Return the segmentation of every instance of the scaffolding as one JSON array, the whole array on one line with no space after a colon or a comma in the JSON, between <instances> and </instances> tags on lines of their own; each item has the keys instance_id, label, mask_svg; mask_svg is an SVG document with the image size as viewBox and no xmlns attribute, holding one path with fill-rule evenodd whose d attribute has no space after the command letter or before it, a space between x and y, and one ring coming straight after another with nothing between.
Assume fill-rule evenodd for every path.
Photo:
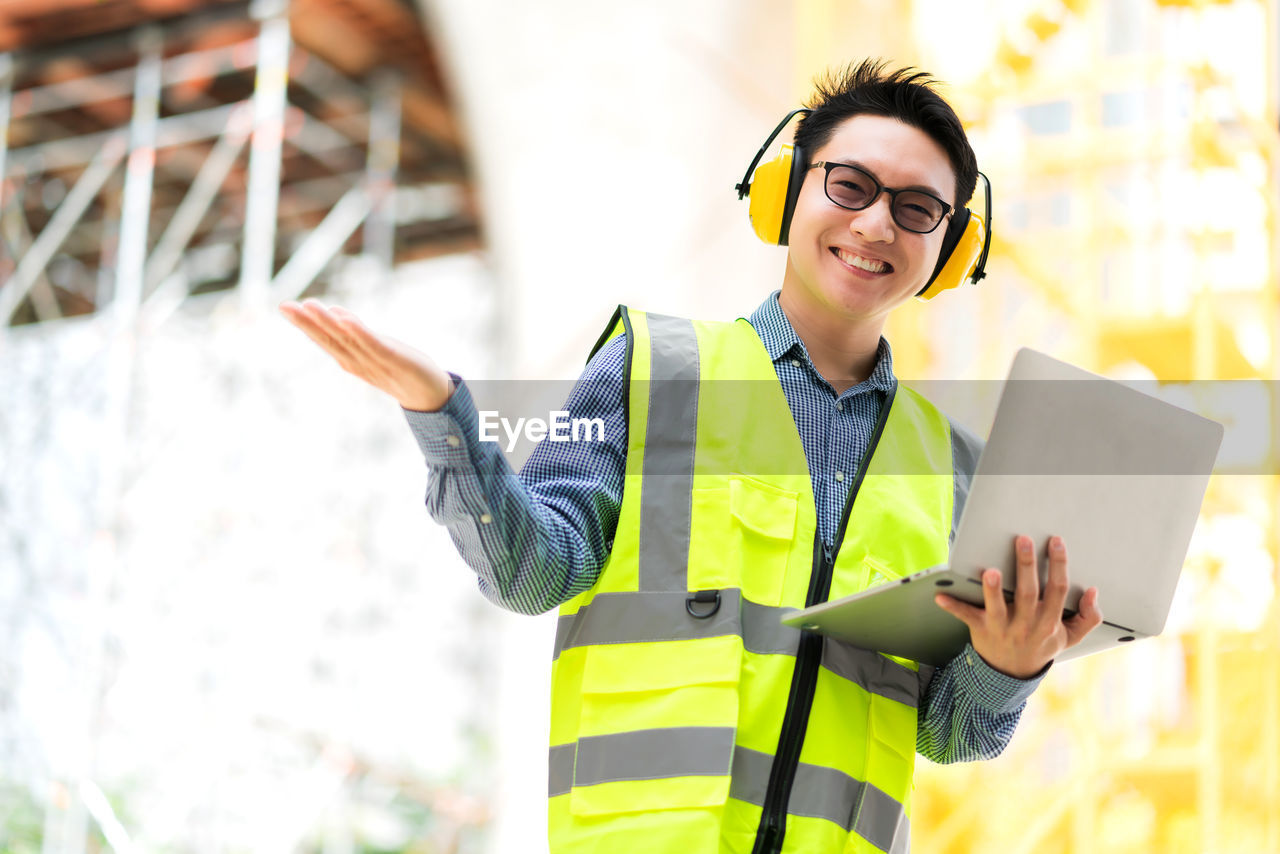
<instances>
[{"instance_id":1,"label":"scaffolding","mask_svg":"<svg viewBox=\"0 0 1280 854\"><path fill-rule=\"evenodd\" d=\"M186 15L151 20L144 4L117 3L80 12L87 25L128 24L113 31L64 39L79 21L58 3L31 3L32 14L0 44L0 233L0 316L5 327L103 311L113 305L123 324L159 322L188 296L237 286L245 304L263 307L324 287L316 279L343 254L363 254L387 270L397 261L476 248L481 236L458 124L445 97L441 77L412 9L393 0L363 4L332 0L189 3Z\"/></svg>"},{"instance_id":2,"label":"scaffolding","mask_svg":"<svg viewBox=\"0 0 1280 854\"><path fill-rule=\"evenodd\" d=\"M38 520L71 540L84 528L92 541L67 548L84 563L66 568L68 585L84 593L84 624L62 632L47 592L51 579L33 577L18 527L30 514L15 512L24 496L0 493L0 537L11 549L33 612L13 614L3 666L19 676L22 624L43 620L69 671L84 679L63 699L71 717L64 730L69 760L49 763L50 789L0 807L0 837L15 809L42 813L41 849L49 854L90 850L96 835L116 850L133 850L125 825L94 776L108 693L120 664L119 626L111 623L129 572L122 549L123 497L136 473L139 395L147 344L172 338L174 318L194 301L230 307L251 346L268 334L260 322L278 301L342 290L347 297L391 284L404 263L480 249L483 238L463 134L436 55L415 7L400 0L104 0L33 0L0 9L0 364L10 367L0 378L21 406L36 400L15 362L43 335L50 341L90 331L98 343L90 370L48 365L47 405L89 400L97 430L82 520ZM318 734L292 734L314 757L314 776L321 786L344 788L354 804L364 789L397 790L420 813L443 817L441 850L455 850L459 835L484 822L484 805L460 804L458 792L432 789ZM0 413L0 438L10 440L33 415L7 405ZM16 793L22 763L14 761L0 776L0 803ZM274 379L250 374L235 393L251 397ZM14 471L35 448L5 445ZM0 755L15 760L22 742L0 738ZM0 707L15 708L6 691Z\"/></svg>"}]
</instances>

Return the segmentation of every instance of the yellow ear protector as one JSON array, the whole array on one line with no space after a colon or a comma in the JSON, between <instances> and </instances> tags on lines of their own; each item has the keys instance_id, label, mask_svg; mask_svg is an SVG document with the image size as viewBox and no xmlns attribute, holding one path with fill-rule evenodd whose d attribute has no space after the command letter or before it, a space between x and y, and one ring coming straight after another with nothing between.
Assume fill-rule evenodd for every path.
<instances>
[{"instance_id":1,"label":"yellow ear protector","mask_svg":"<svg viewBox=\"0 0 1280 854\"><path fill-rule=\"evenodd\" d=\"M739 199L749 196L749 218L756 235L766 243L786 246L792 216L809 161L808 154L798 147L784 143L779 154L771 160L760 163L765 151L795 115L810 113L808 109L797 109L789 113L772 132L758 151L736 188ZM954 288L969 280L976 285L985 275L985 266L990 245L991 195L990 181L980 172L985 190L985 219L967 208L954 212L947 224L938 261L929 280L915 296L925 301L946 290Z\"/></svg>"}]
</instances>

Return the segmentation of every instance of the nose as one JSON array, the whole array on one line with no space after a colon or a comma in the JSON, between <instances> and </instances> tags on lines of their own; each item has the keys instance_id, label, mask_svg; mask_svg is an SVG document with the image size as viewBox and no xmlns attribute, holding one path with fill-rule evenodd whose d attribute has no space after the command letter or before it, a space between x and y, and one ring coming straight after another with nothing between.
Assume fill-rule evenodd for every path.
<instances>
[{"instance_id":1,"label":"nose","mask_svg":"<svg viewBox=\"0 0 1280 854\"><path fill-rule=\"evenodd\" d=\"M869 207L853 213L850 223L850 229L852 233L872 242L892 243L895 235L894 224L892 217L892 197L887 193L882 192Z\"/></svg>"}]
</instances>

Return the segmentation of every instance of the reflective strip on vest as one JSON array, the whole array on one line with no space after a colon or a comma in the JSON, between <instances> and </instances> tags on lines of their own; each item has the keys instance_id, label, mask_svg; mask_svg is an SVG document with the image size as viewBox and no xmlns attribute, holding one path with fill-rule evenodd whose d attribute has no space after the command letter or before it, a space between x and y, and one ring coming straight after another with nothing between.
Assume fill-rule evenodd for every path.
<instances>
[{"instance_id":1,"label":"reflective strip on vest","mask_svg":"<svg viewBox=\"0 0 1280 854\"><path fill-rule=\"evenodd\" d=\"M572 787L574 766L577 742L568 744L551 746L549 754L549 773L548 778L549 798L569 793Z\"/></svg>"},{"instance_id":2,"label":"reflective strip on vest","mask_svg":"<svg viewBox=\"0 0 1280 854\"><path fill-rule=\"evenodd\" d=\"M726 742L733 742L733 729L688 727L623 733L582 738L577 748L577 776L579 785L665 777L722 775L728 772L720 762ZM857 834L883 851L908 851L909 824L902 805L876 787L834 769L800 763L796 773L787 806L788 814L825 819ZM733 754L730 797L763 807L773 760L771 755L737 746ZM574 775L574 744L551 747L550 757L551 777L549 794L553 797L569 793Z\"/></svg>"},{"instance_id":3,"label":"reflective strip on vest","mask_svg":"<svg viewBox=\"0 0 1280 854\"><path fill-rule=\"evenodd\" d=\"M880 849L894 853L909 851L909 822L902 805L873 785L856 779L835 769L799 763L787 805L787 814L825 819L859 835ZM738 746L735 751L730 796L757 806L763 806L773 759L771 755Z\"/></svg>"},{"instance_id":4,"label":"reflective strip on vest","mask_svg":"<svg viewBox=\"0 0 1280 854\"><path fill-rule=\"evenodd\" d=\"M762 606L742 598L741 591L736 589L719 590L721 604L712 616L700 619L691 618L685 609L687 592L683 590L664 593L600 593L575 614L559 616L557 627L554 657L569 648L595 645L650 641L687 640L727 635L742 635L745 649L760 654L795 654L799 644L800 630L780 624L782 617L795 612L794 608Z\"/></svg>"},{"instance_id":5,"label":"reflective strip on vest","mask_svg":"<svg viewBox=\"0 0 1280 854\"><path fill-rule=\"evenodd\" d=\"M639 587L641 591L686 591L697 419L698 373L698 345L691 320L651 314L647 316L651 339L651 364L648 417L645 435L639 540Z\"/></svg>"},{"instance_id":6,"label":"reflective strip on vest","mask_svg":"<svg viewBox=\"0 0 1280 854\"><path fill-rule=\"evenodd\" d=\"M672 640L689 640L728 635L741 635L745 649L756 654L797 654L801 631L780 624L781 617L794 612L794 608L762 606L742 598L740 590L720 590L721 605L713 616L703 619L691 619L685 611L686 592L652 593L601 593L574 615L563 615L558 619L555 646L556 658L565 649L597 645ZM889 658L828 639L823 646L822 667L877 694L916 707L920 675Z\"/></svg>"},{"instance_id":7,"label":"reflective strip on vest","mask_svg":"<svg viewBox=\"0 0 1280 854\"><path fill-rule=\"evenodd\" d=\"M724 758L731 755L735 734L734 728L704 727L674 727L585 737L579 739L573 780L578 785L591 785L608 782L688 776L722 776L731 772Z\"/></svg>"}]
</instances>

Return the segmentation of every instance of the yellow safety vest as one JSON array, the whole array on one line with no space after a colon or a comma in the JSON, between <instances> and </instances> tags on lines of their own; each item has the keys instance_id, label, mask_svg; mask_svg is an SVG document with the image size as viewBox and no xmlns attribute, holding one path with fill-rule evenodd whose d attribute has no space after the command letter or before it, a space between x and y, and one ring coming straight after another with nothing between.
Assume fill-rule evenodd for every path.
<instances>
[{"instance_id":1,"label":"yellow safety vest","mask_svg":"<svg viewBox=\"0 0 1280 854\"><path fill-rule=\"evenodd\" d=\"M594 587L561 606L552 676L549 831L552 854L818 852L906 852L919 703L931 669L780 625L784 613L946 562L955 505L952 440L948 419L920 395L900 385L887 401L847 503L833 556L817 536L815 503L804 449L771 359L750 323L701 322L622 309L600 342L623 328L627 344L627 453L623 502L611 554Z\"/></svg>"}]
</instances>

